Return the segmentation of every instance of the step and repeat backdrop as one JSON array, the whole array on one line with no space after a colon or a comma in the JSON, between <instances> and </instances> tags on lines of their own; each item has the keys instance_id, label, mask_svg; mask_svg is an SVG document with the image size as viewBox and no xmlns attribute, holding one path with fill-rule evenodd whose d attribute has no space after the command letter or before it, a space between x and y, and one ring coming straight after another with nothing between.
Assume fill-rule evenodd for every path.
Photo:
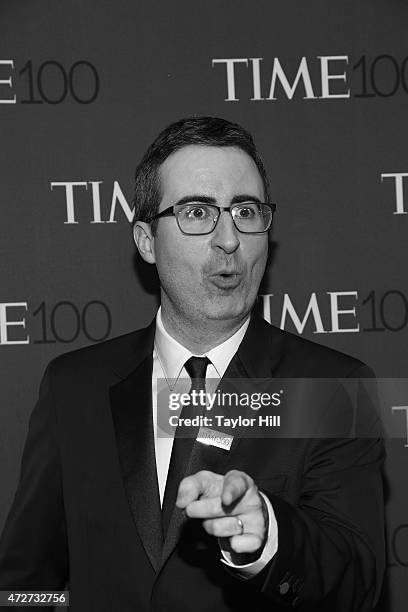
<instances>
[{"instance_id":1,"label":"step and repeat backdrop","mask_svg":"<svg viewBox=\"0 0 408 612\"><path fill-rule=\"evenodd\" d=\"M37 395L39 381L48 361L59 354L145 326L154 316L158 303L155 283L136 255L131 236L133 172L142 154L163 126L188 115L217 115L241 124L253 133L270 175L274 200L278 209L271 238L271 260L259 295L259 307L266 319L280 327L365 360L381 378L407 378L408 352L408 128L408 4L402 0L312 1L272 0L147 2L86 0L1 0L0 15L0 531L15 493L28 419ZM387 440L387 575L378 611L405 611L408 592L407 392L389 409L400 425L401 436Z\"/></svg>"}]
</instances>

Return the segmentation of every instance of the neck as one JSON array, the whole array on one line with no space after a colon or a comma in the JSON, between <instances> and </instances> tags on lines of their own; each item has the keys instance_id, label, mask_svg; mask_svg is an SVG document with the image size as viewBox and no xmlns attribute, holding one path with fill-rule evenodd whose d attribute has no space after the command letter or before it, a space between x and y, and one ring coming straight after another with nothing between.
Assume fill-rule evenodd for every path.
<instances>
[{"instance_id":1,"label":"neck","mask_svg":"<svg viewBox=\"0 0 408 612\"><path fill-rule=\"evenodd\" d=\"M196 355L201 355L206 353L213 348L221 344L233 335L242 325L248 316L248 312L238 319L230 320L216 320L204 321L190 320L183 316L182 318L176 315L172 310L167 308L162 304L161 314L163 324L166 330L171 336L192 353Z\"/></svg>"}]
</instances>

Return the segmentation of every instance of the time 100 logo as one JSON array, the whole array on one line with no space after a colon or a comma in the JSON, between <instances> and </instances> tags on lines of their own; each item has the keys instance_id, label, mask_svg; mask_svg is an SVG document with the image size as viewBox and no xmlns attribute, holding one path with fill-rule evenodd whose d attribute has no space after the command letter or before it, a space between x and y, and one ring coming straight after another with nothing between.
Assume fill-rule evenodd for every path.
<instances>
[{"instance_id":1,"label":"time 100 logo","mask_svg":"<svg viewBox=\"0 0 408 612\"><path fill-rule=\"evenodd\" d=\"M86 60L78 60L68 67L56 60L45 61L38 65L29 60L16 72L14 59L1 59L0 64L0 104L14 104L18 102L22 104L59 104L70 98L80 104L90 104L97 99L100 88L100 81L97 69L92 63ZM14 88L18 79L19 93L18 98Z\"/></svg>"},{"instance_id":2,"label":"time 100 logo","mask_svg":"<svg viewBox=\"0 0 408 612\"><path fill-rule=\"evenodd\" d=\"M43 344L63 343L69 344L83 337L93 342L99 342L108 338L112 329L112 316L109 306L101 300L92 300L81 306L67 300L63 300L50 305L44 301L34 308L29 308L28 302L18 302L0 303L0 345ZM31 315L27 326L27 314Z\"/></svg>"}]
</instances>

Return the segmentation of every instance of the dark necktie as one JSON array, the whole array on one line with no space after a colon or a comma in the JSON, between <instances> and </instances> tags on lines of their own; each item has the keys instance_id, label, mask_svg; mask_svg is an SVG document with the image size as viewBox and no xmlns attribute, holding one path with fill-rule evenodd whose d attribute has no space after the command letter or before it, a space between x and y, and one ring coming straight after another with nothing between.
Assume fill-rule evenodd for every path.
<instances>
[{"instance_id":1,"label":"dark necktie","mask_svg":"<svg viewBox=\"0 0 408 612\"><path fill-rule=\"evenodd\" d=\"M194 356L187 360L184 366L191 379L191 387L189 393L191 394L193 390L199 392L201 391L205 391L205 382L207 366L210 364L210 360L206 357L196 357ZM201 415L201 409L200 412Z\"/></svg>"},{"instance_id":2,"label":"dark necktie","mask_svg":"<svg viewBox=\"0 0 408 612\"><path fill-rule=\"evenodd\" d=\"M172 450L162 507L162 517L163 533L165 537L175 503L179 484L186 472L189 460L196 436L199 428L184 428L179 425L176 429ZM212 362L206 357L198 357L192 356L185 364L185 368L191 379L191 387L189 393L195 392L205 391L205 381L207 366ZM196 393L196 402L183 407L181 412L180 417L185 418L193 418L198 415L202 414L205 408L205 404L198 401L200 396Z\"/></svg>"}]
</instances>

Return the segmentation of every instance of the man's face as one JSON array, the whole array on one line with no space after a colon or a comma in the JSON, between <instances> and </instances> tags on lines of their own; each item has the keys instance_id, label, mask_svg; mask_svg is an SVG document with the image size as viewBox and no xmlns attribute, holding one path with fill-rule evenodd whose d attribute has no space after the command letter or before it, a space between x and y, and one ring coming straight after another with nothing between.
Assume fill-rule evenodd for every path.
<instances>
[{"instance_id":1,"label":"man's face","mask_svg":"<svg viewBox=\"0 0 408 612\"><path fill-rule=\"evenodd\" d=\"M221 214L214 232L206 235L184 235L180 230L174 216L161 218L158 222L157 231L153 239L153 252L161 285L162 309L171 309L174 314L203 323L210 320L240 320L250 311L254 303L267 261L268 234L243 234L236 229L229 212L225 211ZM193 202L196 196L213 197L216 205L226 208L243 196L249 200L264 201L264 191L261 177L253 159L238 147L217 147L189 145L169 156L160 168L161 200L159 212L189 196Z\"/></svg>"}]
</instances>

